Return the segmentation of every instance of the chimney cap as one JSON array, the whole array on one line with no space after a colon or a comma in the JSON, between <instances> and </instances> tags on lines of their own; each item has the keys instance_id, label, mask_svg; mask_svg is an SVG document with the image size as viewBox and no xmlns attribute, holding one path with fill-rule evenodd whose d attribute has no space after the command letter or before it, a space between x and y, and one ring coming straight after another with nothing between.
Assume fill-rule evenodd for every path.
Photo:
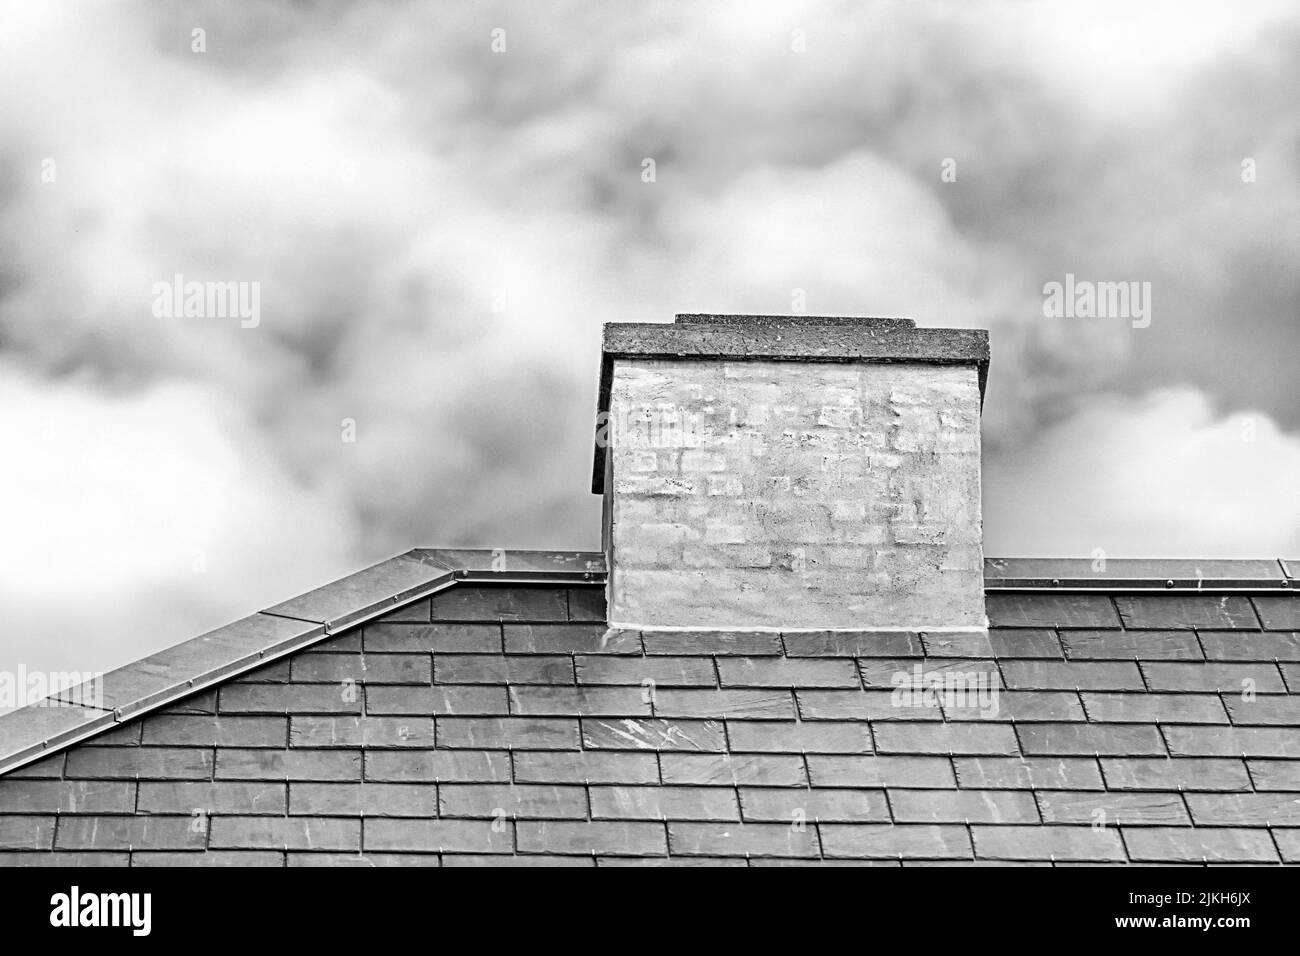
<instances>
[{"instance_id":1,"label":"chimney cap","mask_svg":"<svg viewBox=\"0 0 1300 956\"><path fill-rule=\"evenodd\" d=\"M608 414L614 359L621 358L750 361L910 363L976 366L981 399L984 395L989 361L988 331L982 329L918 328L912 319L782 315L735 315L693 313L677 315L675 323L605 323L604 328L592 490L596 495L604 492L605 455L599 437Z\"/></svg>"},{"instance_id":2,"label":"chimney cap","mask_svg":"<svg viewBox=\"0 0 1300 956\"><path fill-rule=\"evenodd\" d=\"M915 320L901 317L867 317L788 314L780 315L752 314L677 313L674 324L683 325L731 326L750 326L767 325L792 327L809 326L834 326L869 327L880 330L911 329L916 327Z\"/></svg>"}]
</instances>

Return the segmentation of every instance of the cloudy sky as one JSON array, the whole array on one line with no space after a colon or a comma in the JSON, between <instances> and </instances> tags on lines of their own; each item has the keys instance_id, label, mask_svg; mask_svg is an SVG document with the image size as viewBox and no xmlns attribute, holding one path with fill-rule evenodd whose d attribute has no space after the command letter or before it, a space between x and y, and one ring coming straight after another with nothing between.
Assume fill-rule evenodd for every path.
<instances>
[{"instance_id":1,"label":"cloudy sky","mask_svg":"<svg viewBox=\"0 0 1300 956\"><path fill-rule=\"evenodd\" d=\"M414 546L596 548L599 502L587 491L601 322L669 320L676 311L788 312L799 288L811 313L911 315L924 325L989 327L994 354L984 419L986 553L1004 556L1300 556L1300 110L1300 10L1291 2L714 3L195 3L6 1L0 12L0 668L104 670ZM1044 317L1043 286L1065 278L1151 282L1151 321ZM260 321L155 316L153 286L175 276L260 283Z\"/></svg>"}]
</instances>

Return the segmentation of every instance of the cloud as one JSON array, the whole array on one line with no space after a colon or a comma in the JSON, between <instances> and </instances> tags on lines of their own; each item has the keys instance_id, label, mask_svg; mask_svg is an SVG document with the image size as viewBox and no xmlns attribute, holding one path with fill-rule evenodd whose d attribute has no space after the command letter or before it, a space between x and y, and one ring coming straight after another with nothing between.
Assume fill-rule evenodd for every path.
<instances>
[{"instance_id":1,"label":"cloud","mask_svg":"<svg viewBox=\"0 0 1300 956\"><path fill-rule=\"evenodd\" d=\"M1300 501L1295 492L1300 470L1300 437L1284 434L1266 414L1244 412L1218 417L1206 397L1190 389L1158 390L1136 399L1115 395L1094 395L1076 416L1045 429L1032 444L985 459L986 554L1022 556L1087 556L1101 548L1109 557L1274 557L1300 553Z\"/></svg>"},{"instance_id":2,"label":"cloud","mask_svg":"<svg viewBox=\"0 0 1300 956\"><path fill-rule=\"evenodd\" d=\"M297 479L285 473L255 425L239 410L197 385L174 382L108 397L83 381L70 379L51 385L5 362L0 364L0 443L21 466L8 469L3 485L6 531L0 539L0 605L5 608L5 659L43 662L54 668L99 670L168 645L167 633L196 633L279 600L283 588L307 590L346 561L357 531L326 475Z\"/></svg>"}]
</instances>

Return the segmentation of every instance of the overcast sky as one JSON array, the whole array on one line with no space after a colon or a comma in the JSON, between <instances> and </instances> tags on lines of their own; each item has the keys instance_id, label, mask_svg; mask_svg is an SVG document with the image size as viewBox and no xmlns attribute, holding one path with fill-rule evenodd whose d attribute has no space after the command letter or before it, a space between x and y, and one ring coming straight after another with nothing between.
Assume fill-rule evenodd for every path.
<instances>
[{"instance_id":1,"label":"overcast sky","mask_svg":"<svg viewBox=\"0 0 1300 956\"><path fill-rule=\"evenodd\" d=\"M676 311L789 312L797 288L814 314L912 315L921 325L989 327L994 351L984 419L986 553L997 556L1300 556L1300 109L1300 9L1293 3L754 3L71 3L6 1L0 21L0 667L108 669L414 546L598 548L600 503L588 491L601 322L669 320ZM1044 317L1043 286L1065 278L1151 282L1151 321ZM180 273L190 279L260 282L261 321L155 316L152 287Z\"/></svg>"}]
</instances>

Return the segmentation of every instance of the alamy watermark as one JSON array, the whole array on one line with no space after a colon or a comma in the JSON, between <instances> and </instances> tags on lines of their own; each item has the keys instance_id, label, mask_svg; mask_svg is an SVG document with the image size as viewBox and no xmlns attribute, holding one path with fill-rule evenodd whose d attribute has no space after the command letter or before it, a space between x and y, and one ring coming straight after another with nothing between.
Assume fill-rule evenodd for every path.
<instances>
[{"instance_id":1,"label":"alamy watermark","mask_svg":"<svg viewBox=\"0 0 1300 956\"><path fill-rule=\"evenodd\" d=\"M926 670L917 662L910 671L896 671L890 680L894 688L891 694L891 705L898 708L917 707L976 710L982 719L995 719L1000 711L999 697L1000 689L993 672L987 671L955 672L951 671Z\"/></svg>"},{"instance_id":2,"label":"alamy watermark","mask_svg":"<svg viewBox=\"0 0 1300 956\"><path fill-rule=\"evenodd\" d=\"M103 709L103 672L67 672L29 671L21 664L17 670L0 671L0 711L32 705L50 707L82 706Z\"/></svg>"},{"instance_id":3,"label":"alamy watermark","mask_svg":"<svg viewBox=\"0 0 1300 956\"><path fill-rule=\"evenodd\" d=\"M153 302L152 311L156 318L238 318L242 328L256 328L260 323L260 281L186 281L183 274L177 273L170 282L163 280L152 285Z\"/></svg>"},{"instance_id":4,"label":"alamy watermark","mask_svg":"<svg viewBox=\"0 0 1300 956\"><path fill-rule=\"evenodd\" d=\"M704 424L701 416L690 408L666 402L629 408L620 414L602 412L598 415L596 440L598 447L625 447L647 449L678 449L697 448L703 443L705 436Z\"/></svg>"},{"instance_id":5,"label":"alamy watermark","mask_svg":"<svg viewBox=\"0 0 1300 956\"><path fill-rule=\"evenodd\" d=\"M78 885L72 885L67 893L55 893L50 899L51 910L49 920L51 926L58 928L97 928L108 927L129 928L136 937L149 936L151 931L151 892L82 892Z\"/></svg>"},{"instance_id":6,"label":"alamy watermark","mask_svg":"<svg viewBox=\"0 0 1300 956\"><path fill-rule=\"evenodd\" d=\"M1131 320L1133 328L1145 328L1150 325L1152 300L1151 282L1078 280L1073 273L1067 273L1064 282L1050 281L1043 286L1043 315L1049 318L1121 318Z\"/></svg>"}]
</instances>

